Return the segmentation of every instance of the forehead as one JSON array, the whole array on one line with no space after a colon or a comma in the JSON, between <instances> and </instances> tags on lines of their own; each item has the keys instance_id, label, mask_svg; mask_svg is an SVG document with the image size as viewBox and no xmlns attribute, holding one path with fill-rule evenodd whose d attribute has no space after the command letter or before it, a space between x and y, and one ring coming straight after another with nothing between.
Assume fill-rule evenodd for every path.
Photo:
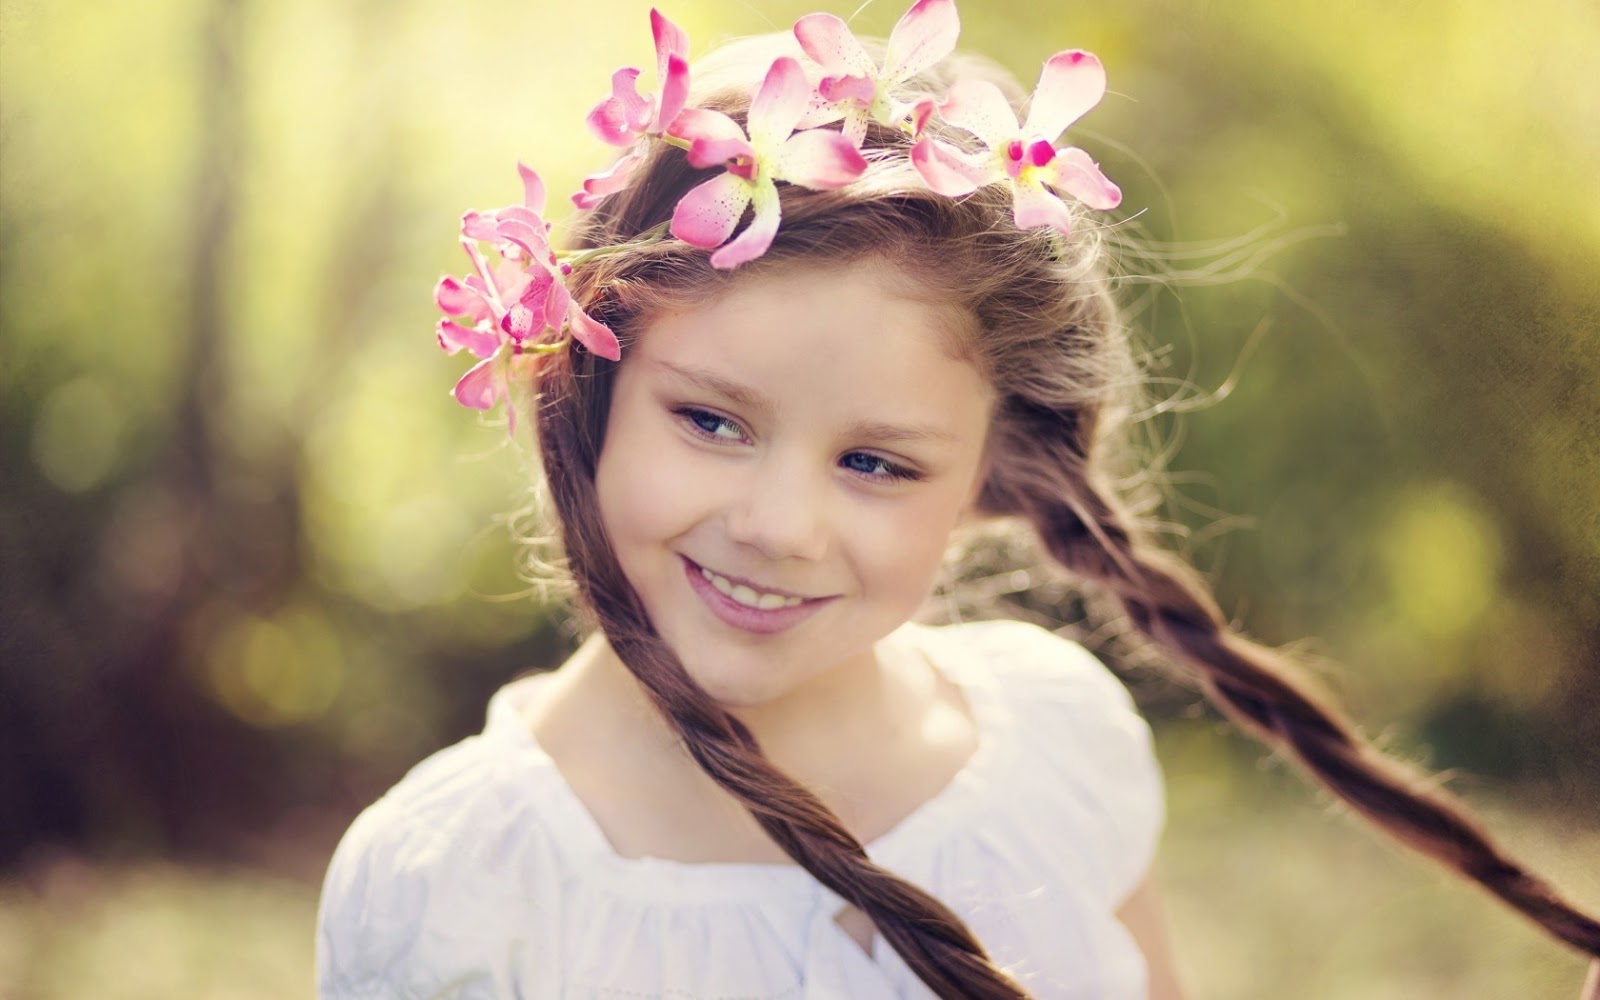
<instances>
[{"instance_id":1,"label":"forehead","mask_svg":"<svg viewBox=\"0 0 1600 1000\"><path fill-rule=\"evenodd\" d=\"M665 311L644 324L638 341L625 356L624 370L635 364L658 372L687 368L713 372L775 398L802 397L818 402L862 402L988 412L993 395L979 371L958 350L970 321L950 305L920 295L918 285L886 266L870 261L841 266L774 268L737 280L702 304Z\"/></svg>"}]
</instances>

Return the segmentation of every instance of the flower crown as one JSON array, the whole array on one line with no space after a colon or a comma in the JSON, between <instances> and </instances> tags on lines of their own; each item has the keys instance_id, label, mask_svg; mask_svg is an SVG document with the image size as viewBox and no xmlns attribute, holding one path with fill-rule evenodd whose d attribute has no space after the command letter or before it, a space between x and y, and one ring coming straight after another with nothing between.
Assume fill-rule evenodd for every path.
<instances>
[{"instance_id":1,"label":"flower crown","mask_svg":"<svg viewBox=\"0 0 1600 1000\"><path fill-rule=\"evenodd\" d=\"M688 37L657 11L651 10L659 94L638 93L639 69L622 67L612 75L612 93L589 113L586 124L599 140L629 150L606 171L588 177L571 201L585 211L628 187L651 143L663 142L683 148L692 167L724 170L690 190L677 203L671 221L625 244L566 253L550 247L544 183L531 168L518 163L525 193L521 204L463 215L460 238L473 267L465 279L442 278L434 299L446 317L437 323L437 342L451 355L464 349L480 360L454 386L453 396L466 407L489 410L529 376L539 355L564 349L573 339L604 359L621 358L616 334L579 307L565 283L575 268L596 257L672 236L687 244L712 250L710 265L728 270L761 256L772 243L781 221L778 182L824 190L847 187L868 167L861 149L870 120L903 130L913 139L908 159L930 191L957 199L996 182L1011 186L1015 224L1021 229L1048 228L1069 236L1072 216L1061 194L1103 211L1118 206L1122 193L1081 148L1054 146L1055 139L1099 102L1106 89L1105 71L1096 56L1081 50L1062 51L1046 62L1022 123L997 85L985 80L959 79L942 98L906 89L913 79L954 51L960 26L953 0L917 0L892 30L881 67L841 18L825 13L806 14L792 28L810 67L789 56L776 59L751 99L745 127L720 111L689 106ZM977 139L972 152L924 133L933 115ZM737 236L733 233L752 204L753 219Z\"/></svg>"}]
</instances>

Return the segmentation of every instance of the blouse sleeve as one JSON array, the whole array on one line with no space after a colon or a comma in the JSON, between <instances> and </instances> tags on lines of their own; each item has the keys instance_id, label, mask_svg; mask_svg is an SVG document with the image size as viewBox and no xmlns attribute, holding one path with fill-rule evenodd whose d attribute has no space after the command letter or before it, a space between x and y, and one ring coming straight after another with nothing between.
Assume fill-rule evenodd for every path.
<instances>
[{"instance_id":1,"label":"blouse sleeve","mask_svg":"<svg viewBox=\"0 0 1600 1000\"><path fill-rule=\"evenodd\" d=\"M323 1000L365 1000L369 998L485 998L516 995L544 995L544 977L558 974L552 957L560 924L561 869L550 840L531 810L518 804L518 780L471 739L428 759L352 823L331 859L320 901L316 940L317 996Z\"/></svg>"},{"instance_id":2,"label":"blouse sleeve","mask_svg":"<svg viewBox=\"0 0 1600 1000\"><path fill-rule=\"evenodd\" d=\"M1016 725L1019 747L1031 772L1024 784L1039 808L1055 812L1062 840L1058 850L1075 853L1081 861L1083 873L1112 908L1120 907L1151 868L1165 816L1163 779L1153 748L1150 728L1137 711L1125 686L1085 647L1036 626L1017 622L995 622L985 644Z\"/></svg>"},{"instance_id":3,"label":"blouse sleeve","mask_svg":"<svg viewBox=\"0 0 1600 1000\"><path fill-rule=\"evenodd\" d=\"M386 800L381 800L361 814L342 839L330 863L319 904L316 941L317 995L324 1000L363 1000L388 994L403 995L400 980L414 945L413 934L426 907L426 880L413 871L408 875L403 857L414 852L401 828L403 822Z\"/></svg>"}]
</instances>

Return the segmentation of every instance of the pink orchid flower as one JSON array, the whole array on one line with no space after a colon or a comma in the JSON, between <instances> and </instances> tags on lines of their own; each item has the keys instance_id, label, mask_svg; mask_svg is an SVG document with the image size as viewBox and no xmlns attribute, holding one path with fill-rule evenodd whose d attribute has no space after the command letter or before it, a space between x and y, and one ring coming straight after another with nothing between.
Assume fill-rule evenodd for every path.
<instances>
[{"instance_id":1,"label":"pink orchid flower","mask_svg":"<svg viewBox=\"0 0 1600 1000\"><path fill-rule=\"evenodd\" d=\"M435 289L435 303L446 316L436 324L436 339L449 355L465 350L481 360L457 382L453 392L460 404L485 411L509 396L510 386L534 362L530 352L545 346L529 344L545 332L567 333L599 356L617 361L621 347L612 331L586 314L572 298L564 282L570 268L561 264L548 243L548 225L542 219L546 198L546 188L536 172L518 163L524 186L523 203L485 213L469 212L463 216L461 241L475 271L464 279L442 278ZM490 242L501 258L492 265L479 244Z\"/></svg>"},{"instance_id":2,"label":"pink orchid flower","mask_svg":"<svg viewBox=\"0 0 1600 1000\"><path fill-rule=\"evenodd\" d=\"M949 55L955 48L960 26L953 0L919 0L901 18L890 34L884 64L881 69L842 19L828 13L813 13L798 20L793 31L804 52L828 74L818 84L818 95L844 118L843 132L857 147L863 142L870 119L891 126L904 121L911 107L894 96L906 81ZM808 117L807 124L822 124Z\"/></svg>"},{"instance_id":3,"label":"pink orchid flower","mask_svg":"<svg viewBox=\"0 0 1600 1000\"><path fill-rule=\"evenodd\" d=\"M1073 147L1054 148L1053 141L1101 100L1107 86L1104 69L1097 57L1079 49L1056 54L1046 63L1030 103L1026 122L1019 126L1014 110L994 83L965 79L955 84L937 110L943 120L976 136L987 149L969 154L948 143L923 135L912 148L912 160L927 186L941 194L958 198L995 181L1009 180L1013 187L1015 224L1022 229L1051 226L1064 236L1071 233L1071 212L1055 191L1064 192L1097 211L1115 208L1122 194L1084 150ZM919 131L933 107L926 101L912 112Z\"/></svg>"},{"instance_id":4,"label":"pink orchid flower","mask_svg":"<svg viewBox=\"0 0 1600 1000\"><path fill-rule=\"evenodd\" d=\"M628 147L642 136L663 134L687 100L689 77L687 59L689 44L687 35L653 8L650 15L657 58L658 80L661 86L661 98L637 93L637 82L641 71L631 67L620 68L612 76L612 95L599 103L589 114L587 122L592 132L602 141L615 146Z\"/></svg>"},{"instance_id":5,"label":"pink orchid flower","mask_svg":"<svg viewBox=\"0 0 1600 1000\"><path fill-rule=\"evenodd\" d=\"M775 60L753 98L747 118L749 135L730 116L708 109L687 109L680 113L670 133L691 143L687 160L698 169L725 164L727 170L687 192L676 205L670 228L675 237L694 246L719 249L709 259L713 267L729 270L758 257L768 249L778 229L781 214L776 181L782 181L820 190L837 189L860 177L867 165L858 148L841 133L822 129L795 130L811 102L812 90L797 59L786 57ZM754 220L737 238L728 241L746 209L754 202Z\"/></svg>"},{"instance_id":6,"label":"pink orchid flower","mask_svg":"<svg viewBox=\"0 0 1600 1000\"><path fill-rule=\"evenodd\" d=\"M619 147L630 147L640 138L665 134L686 103L689 85L688 53L689 43L687 34L652 8L651 22L657 57L658 81L661 87L660 96L638 94L637 86L640 70L630 67L617 70L612 76L612 95L599 103L589 114L586 120L591 132L604 142ZM582 210L592 209L605 197L626 188L631 181L631 174L644 157L637 150L622 157L608 169L584 179L583 190L571 196L574 204Z\"/></svg>"}]
</instances>

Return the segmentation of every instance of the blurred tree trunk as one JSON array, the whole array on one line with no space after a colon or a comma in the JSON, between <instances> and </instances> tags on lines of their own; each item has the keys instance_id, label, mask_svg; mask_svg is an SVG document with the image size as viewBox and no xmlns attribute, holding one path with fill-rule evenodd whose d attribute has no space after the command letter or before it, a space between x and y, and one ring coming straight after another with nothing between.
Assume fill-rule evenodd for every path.
<instances>
[{"instance_id":1,"label":"blurred tree trunk","mask_svg":"<svg viewBox=\"0 0 1600 1000\"><path fill-rule=\"evenodd\" d=\"M206 13L193 93L199 101L190 202L191 235L181 269L188 278L186 321L169 335L182 341L182 364L168 445L142 481L121 492L159 498L169 528L140 551L175 568L156 601L121 600L115 582L99 580L100 547L94 532L75 532L58 557L67 574L56 600L64 609L59 621L39 625L20 667L44 676L79 679L50 689L66 703L40 705L23 696L18 715L30 722L16 740L23 777L13 802L20 814L0 840L0 862L11 859L35 839L157 850L194 846L205 834L190 824L195 800L226 798L245 804L253 791L237 780L252 735L226 717L194 681L191 644L197 610L222 591L265 599L296 577L293 464L271 471L267 498L242 507L230 496L228 447L220 426L229 387L226 285L239 199L239 165L245 148L241 51L248 6L244 0L215 0ZM269 538L282 557L261 561L241 557Z\"/></svg>"}]
</instances>

